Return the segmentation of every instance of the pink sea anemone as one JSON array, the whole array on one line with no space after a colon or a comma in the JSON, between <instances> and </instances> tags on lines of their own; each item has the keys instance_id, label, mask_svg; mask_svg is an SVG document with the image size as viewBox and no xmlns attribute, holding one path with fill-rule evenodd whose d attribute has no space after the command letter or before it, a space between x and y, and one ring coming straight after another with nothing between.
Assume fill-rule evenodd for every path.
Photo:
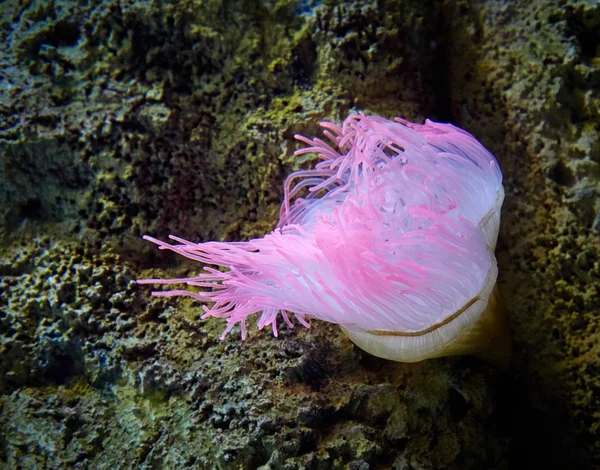
<instances>
[{"instance_id":1,"label":"pink sea anemone","mask_svg":"<svg viewBox=\"0 0 600 470\"><path fill-rule=\"evenodd\" d=\"M145 279L139 283L186 284L200 289L152 292L156 296L188 296L214 304L204 307L204 317L224 317L228 322L222 338L239 322L243 339L246 337L246 317L259 313L258 327L271 326L274 336L278 334L277 320L280 315L291 328L290 314L306 327L311 317L338 324L357 345L378 356L408 362L444 355L472 352L472 338L460 340L462 333L485 330L486 342L492 342L486 325L500 322L489 308L497 275L494 253L503 196L501 172L494 157L468 133L453 126L426 121L424 125L352 113L341 126L330 123L321 123L330 142L295 136L308 146L295 154L317 153L321 160L313 169L295 172L287 178L278 227L263 238L231 243L214 242L194 243L171 235L174 245L145 236L161 249L171 250L205 265L203 274L183 279ZM225 273L207 265L226 267Z\"/></svg>"},{"instance_id":2,"label":"pink sea anemone","mask_svg":"<svg viewBox=\"0 0 600 470\"><path fill-rule=\"evenodd\" d=\"M321 160L314 169L296 172L288 177L285 184L285 199L281 210L279 227L292 223L307 224L317 209L337 207L351 189L365 192L364 198L385 197L389 204L413 207L423 205L455 217L462 216L485 231L489 246L495 247L503 198L502 175L495 158L470 134L450 124L442 124L427 120L424 125L412 123L399 118L393 121L376 116L353 114L340 126L327 122L320 123L326 129L325 134L331 141L331 145L318 138L312 139L296 135L297 139L307 144L306 148L299 150L295 154L317 153ZM305 187L310 189L310 195L291 204L291 199ZM319 195L321 190L329 191L326 196ZM300 179L292 188L291 182Z\"/></svg>"}]
</instances>

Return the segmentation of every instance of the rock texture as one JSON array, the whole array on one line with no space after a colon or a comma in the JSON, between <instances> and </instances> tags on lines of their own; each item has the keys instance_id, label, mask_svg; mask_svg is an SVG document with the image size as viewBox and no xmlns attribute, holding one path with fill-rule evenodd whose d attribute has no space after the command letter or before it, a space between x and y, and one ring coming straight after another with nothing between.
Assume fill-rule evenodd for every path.
<instances>
[{"instance_id":1,"label":"rock texture","mask_svg":"<svg viewBox=\"0 0 600 470\"><path fill-rule=\"evenodd\" d=\"M0 462L6 468L110 468L417 469L588 468L600 465L600 352L598 344L600 309L600 9L595 2L467 1L257 1L192 0L169 2L93 0L89 2L8 0L0 4ZM506 199L499 245L500 283L514 335L516 357L508 371L498 372L471 358L449 358L409 366L376 359L355 348L334 326L313 321L311 329L281 329L279 339L255 330L244 343L233 333L220 342L221 321L200 321L200 306L188 300L151 299L133 280L140 277L189 274L199 267L149 247L138 238L145 232L161 238L172 232L193 240L238 239L264 235L276 222L285 174L311 162L293 157L293 133L315 134L319 119L341 120L352 107L390 117L449 120L473 133L497 156L505 175Z\"/></svg>"},{"instance_id":2,"label":"rock texture","mask_svg":"<svg viewBox=\"0 0 600 470\"><path fill-rule=\"evenodd\" d=\"M454 59L449 71L453 115L457 121L480 136L498 157L504 172L506 193L498 254L501 286L514 333L516 392L521 398L516 401L532 405L525 422L513 424L531 444L519 443L524 456L529 455L530 465L566 467L600 465L600 382L598 374L600 351L598 340L600 332L600 161L600 8L596 2L562 2L551 6L546 2L505 2L474 6L465 1L449 5L448 16L458 20L446 24L450 58Z\"/></svg>"}]
</instances>

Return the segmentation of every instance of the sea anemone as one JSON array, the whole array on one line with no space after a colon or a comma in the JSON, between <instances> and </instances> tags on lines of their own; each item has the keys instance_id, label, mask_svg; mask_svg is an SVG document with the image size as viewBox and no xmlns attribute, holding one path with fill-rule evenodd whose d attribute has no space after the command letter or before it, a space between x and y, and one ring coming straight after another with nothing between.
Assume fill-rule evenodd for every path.
<instances>
[{"instance_id":1,"label":"sea anemone","mask_svg":"<svg viewBox=\"0 0 600 470\"><path fill-rule=\"evenodd\" d=\"M497 238L503 194L501 173L495 158L469 134L453 126L426 121L424 125L352 113L341 126L326 122L321 124L329 141L295 136L308 146L295 154L315 153L322 159L313 169L295 172L286 179L278 227L265 237L244 242L217 242L195 243L171 235L174 245L146 236L161 249L168 249L206 265L225 267L226 271L206 266L200 275L181 279L146 279L138 282L164 284L183 283L201 289L152 292L156 296L188 296L214 304L204 307L204 316L223 317L228 321L222 338L239 322L243 339L246 335L246 317L259 313L258 329L271 325L274 336L278 334L277 320L280 315L291 328L290 314L307 328L309 317L335 323L361 348L380 357L408 363L451 354L478 354L498 363L505 362L510 352L506 324L498 306L495 284L498 272L493 252Z\"/></svg>"},{"instance_id":2,"label":"sea anemone","mask_svg":"<svg viewBox=\"0 0 600 470\"><path fill-rule=\"evenodd\" d=\"M317 153L322 160L314 169L292 173L285 182L285 199L281 210L279 227L292 223L308 224L316 208L330 208L339 206L351 188L364 191L365 198L385 195L390 205L426 206L434 210L444 211L454 217L462 216L483 230L488 244L493 252L497 240L500 218L500 210L504 196L501 171L494 157L470 134L450 124L436 123L428 119L424 125L412 123L399 118L393 121L376 116L352 114L341 127L328 122L320 123L326 129L325 134L336 148L317 138L311 140L303 136L295 137L308 145L295 154ZM305 187L309 187L310 195L291 204L291 199ZM292 189L291 182L296 179L302 179ZM320 189L329 191L325 197L319 194Z\"/></svg>"}]
</instances>

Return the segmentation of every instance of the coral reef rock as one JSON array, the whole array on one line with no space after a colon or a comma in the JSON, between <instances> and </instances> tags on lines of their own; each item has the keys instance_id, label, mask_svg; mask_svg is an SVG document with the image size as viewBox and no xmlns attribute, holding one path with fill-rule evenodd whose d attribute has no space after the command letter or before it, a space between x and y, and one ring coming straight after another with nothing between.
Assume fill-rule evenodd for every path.
<instances>
[{"instance_id":1,"label":"coral reef rock","mask_svg":"<svg viewBox=\"0 0 600 470\"><path fill-rule=\"evenodd\" d=\"M594 468L600 465L600 258L600 7L592 1L511 2L460 0L319 1L315 0L162 0L29 1L5 0L0 5L0 462L1 468L418 469ZM507 371L498 371L471 357L457 357L405 365L377 359L358 349L333 325L313 320L310 330L281 328L278 338L251 328L246 342L237 338L238 329L220 342L220 320L199 321L203 310L189 299L149 299L147 287L134 285L138 278L195 275L196 265L156 251L139 238L146 232L162 238L174 232L189 240L245 240L266 234L277 222L286 174L315 164L314 155L295 158L293 134L316 135L319 120L339 122L354 109L391 118L448 121L469 131L496 156L505 176L506 197L498 246L499 284L514 336L514 359Z\"/></svg>"}]
</instances>

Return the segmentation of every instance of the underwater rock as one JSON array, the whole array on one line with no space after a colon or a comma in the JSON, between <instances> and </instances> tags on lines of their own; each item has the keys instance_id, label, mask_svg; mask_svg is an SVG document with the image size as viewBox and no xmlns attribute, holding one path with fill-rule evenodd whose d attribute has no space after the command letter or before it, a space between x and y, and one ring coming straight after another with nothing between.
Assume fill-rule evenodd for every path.
<instances>
[{"instance_id":1,"label":"underwater rock","mask_svg":"<svg viewBox=\"0 0 600 470\"><path fill-rule=\"evenodd\" d=\"M25 2L0 2L0 56L3 85L0 89L0 205L1 265L0 324L2 376L0 466L27 467L298 468L508 468L589 468L600 463L598 404L598 186L597 5L582 1L553 2L387 1L354 0L342 2L171 1ZM198 308L186 299L171 307L162 299L149 300L130 280L159 275L147 267L159 264L170 276L189 277L197 267L156 256L138 239L144 232L163 237L172 232L193 240L251 239L274 229L286 174L314 164L313 157L294 158L293 134L315 135L319 120L339 121L355 107L377 115L421 121L427 116L466 128L495 154L503 169L506 195L498 244L499 282L507 307L516 345L512 369L500 377L484 365L467 358L436 359L423 364L398 364L374 358L355 347L334 326L323 323L309 331L281 329L277 339L254 334L243 344L235 338L219 342L220 322L199 322Z\"/></svg>"}]
</instances>

